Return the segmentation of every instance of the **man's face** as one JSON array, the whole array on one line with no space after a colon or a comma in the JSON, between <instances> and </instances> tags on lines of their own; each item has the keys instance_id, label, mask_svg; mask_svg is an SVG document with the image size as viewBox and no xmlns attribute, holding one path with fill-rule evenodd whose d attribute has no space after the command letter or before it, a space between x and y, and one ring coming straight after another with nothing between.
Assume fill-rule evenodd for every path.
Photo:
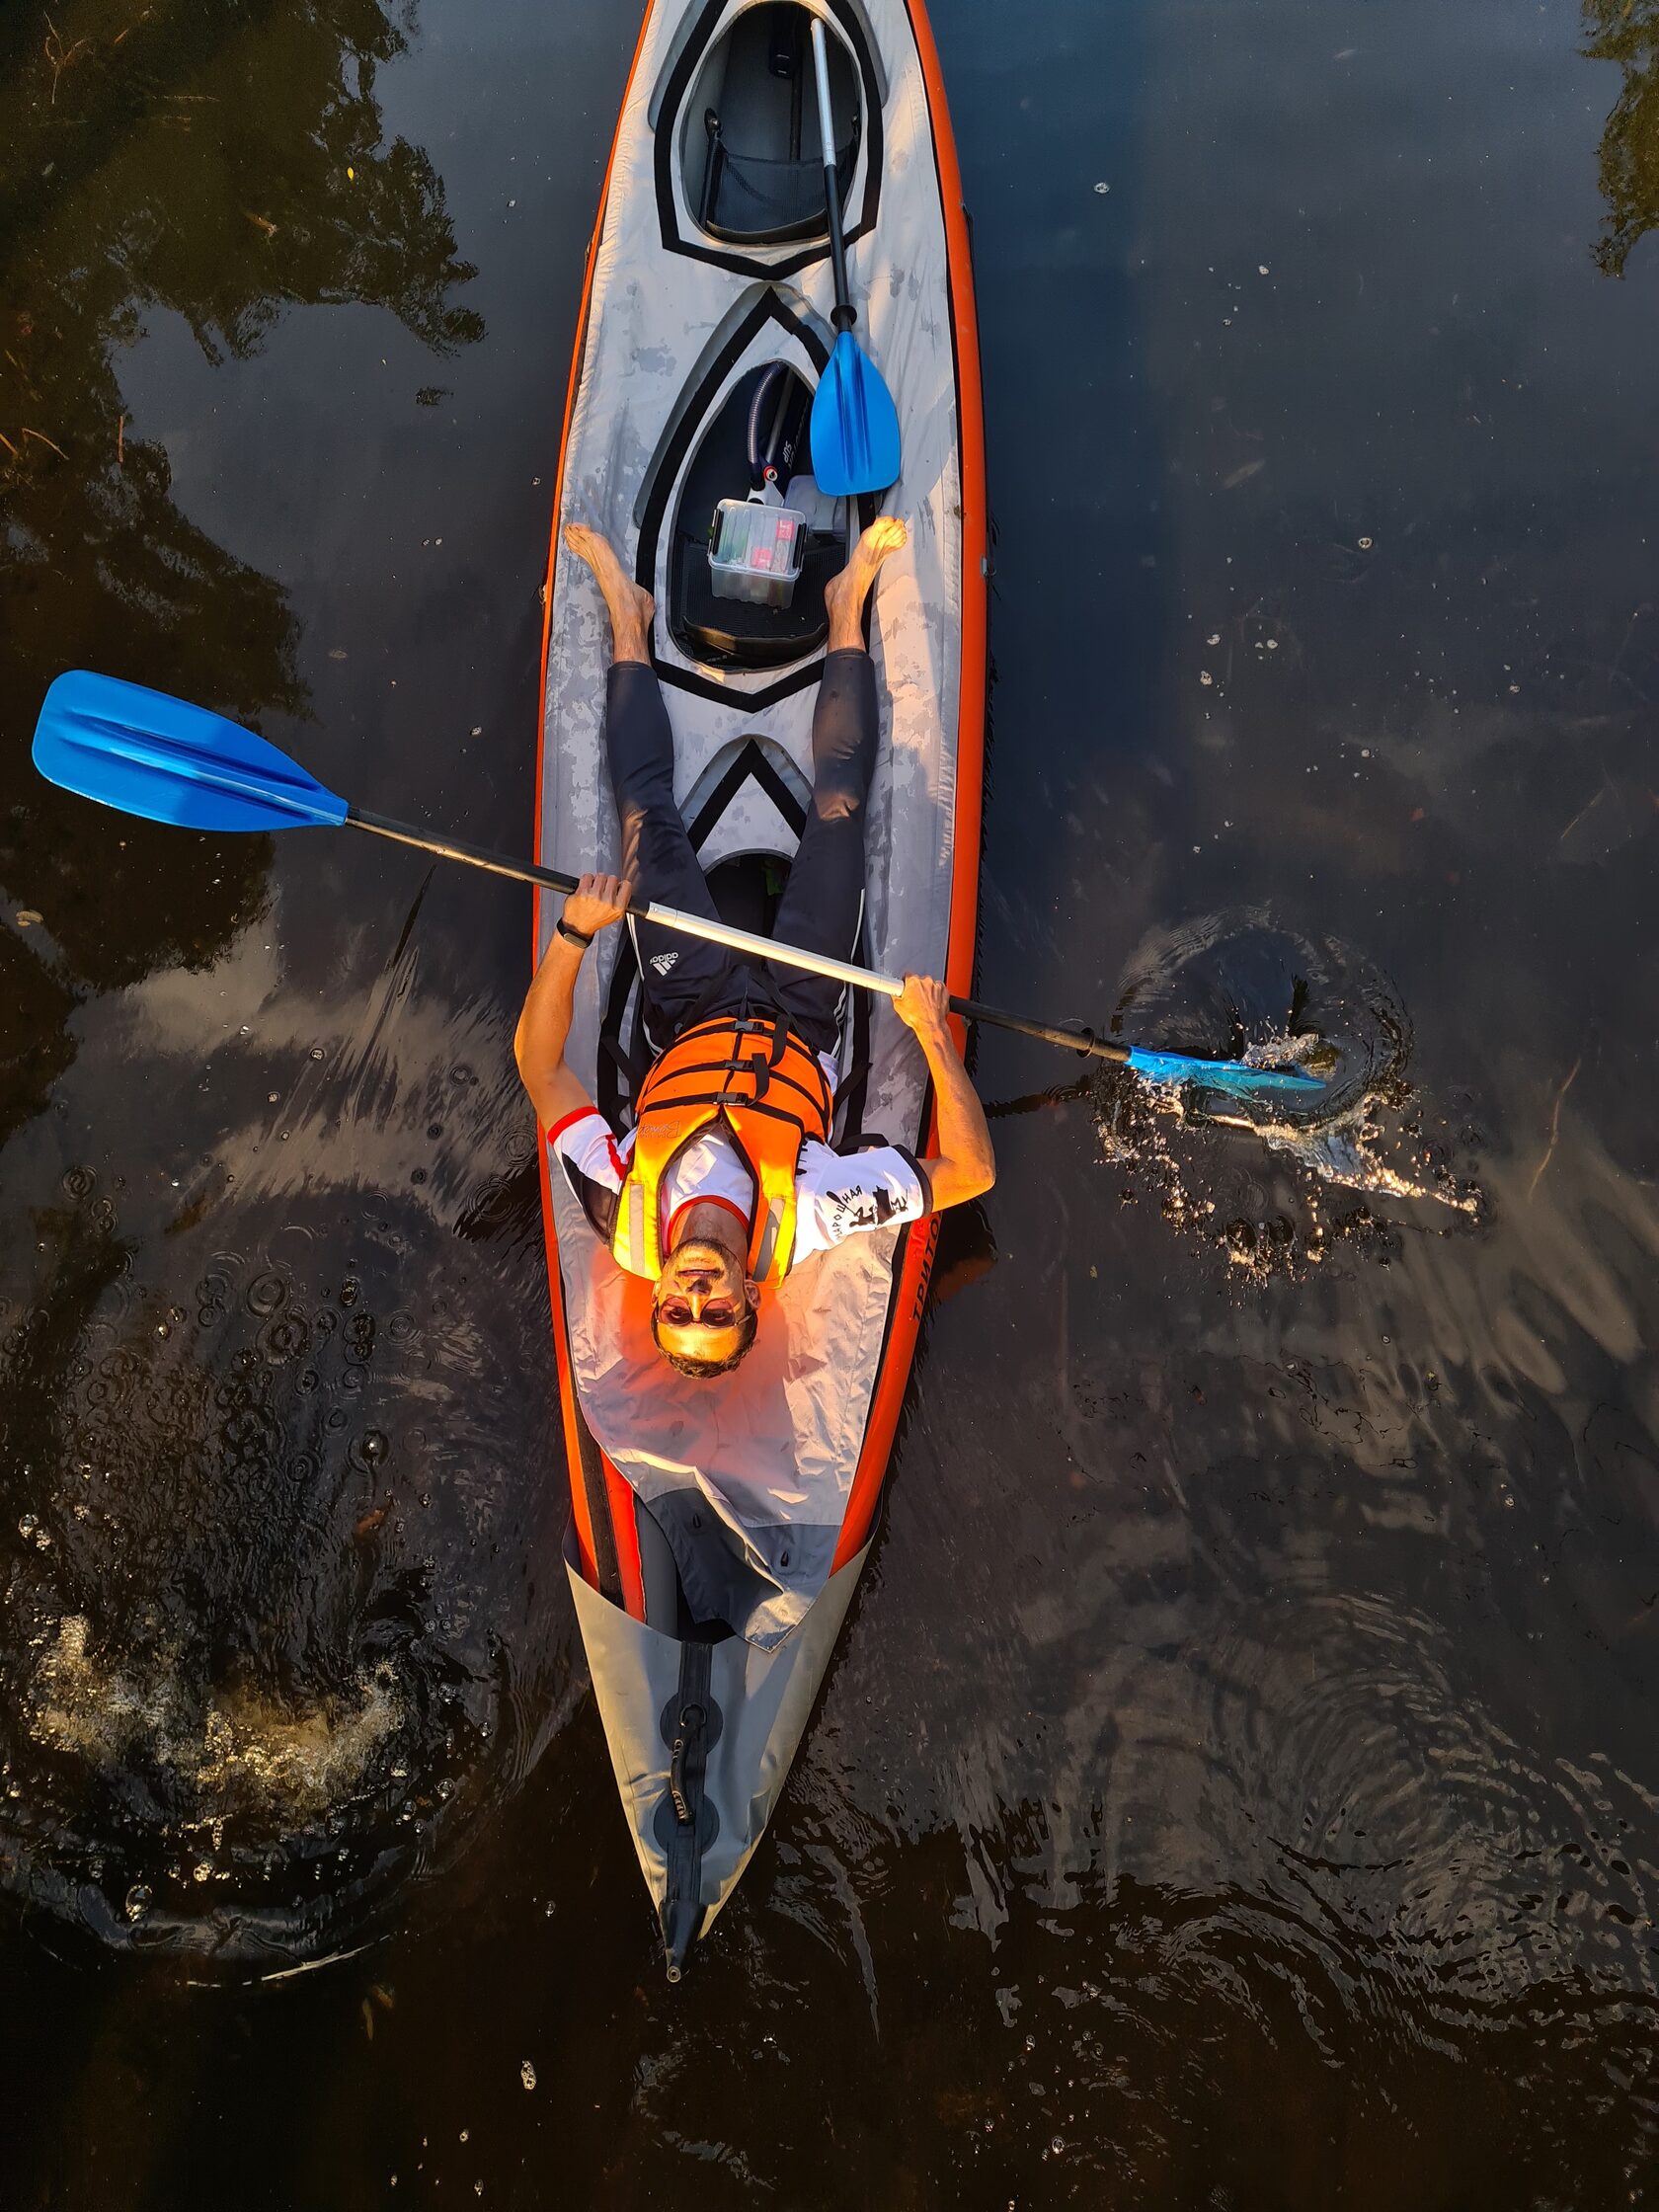
<instances>
[{"instance_id":1,"label":"man's face","mask_svg":"<svg viewBox=\"0 0 1659 2212\"><path fill-rule=\"evenodd\" d=\"M672 1252L658 1279L654 1294L658 1336L663 1350L677 1357L712 1362L725 1361L739 1349L743 1322L750 1306L758 1304L758 1290L747 1283L741 1258L714 1241L687 1239Z\"/></svg>"}]
</instances>

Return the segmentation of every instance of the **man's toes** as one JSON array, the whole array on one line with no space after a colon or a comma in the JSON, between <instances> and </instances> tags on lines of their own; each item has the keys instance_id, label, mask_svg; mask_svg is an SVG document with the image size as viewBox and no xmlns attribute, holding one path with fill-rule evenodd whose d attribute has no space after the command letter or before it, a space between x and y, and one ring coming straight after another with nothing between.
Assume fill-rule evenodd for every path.
<instances>
[{"instance_id":1,"label":"man's toes","mask_svg":"<svg viewBox=\"0 0 1659 2212\"><path fill-rule=\"evenodd\" d=\"M854 558L856 563L872 570L907 542L908 534L905 523L898 516L883 516L877 518L864 532L858 543Z\"/></svg>"},{"instance_id":2,"label":"man's toes","mask_svg":"<svg viewBox=\"0 0 1659 2212\"><path fill-rule=\"evenodd\" d=\"M567 548L598 577L601 573L604 552L608 549L592 528L583 524L574 522L567 525L563 534Z\"/></svg>"}]
</instances>

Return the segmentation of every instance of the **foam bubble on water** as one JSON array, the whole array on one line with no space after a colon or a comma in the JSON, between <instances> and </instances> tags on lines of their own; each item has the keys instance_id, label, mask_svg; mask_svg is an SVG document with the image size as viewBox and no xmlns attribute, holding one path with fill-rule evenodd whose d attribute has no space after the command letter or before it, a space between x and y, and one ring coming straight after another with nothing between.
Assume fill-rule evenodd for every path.
<instances>
[{"instance_id":1,"label":"foam bubble on water","mask_svg":"<svg viewBox=\"0 0 1659 2212\"><path fill-rule=\"evenodd\" d=\"M1150 1084L1115 1075L1099 1087L1096 1119L1104 1160L1128 1167L1156 1191L1161 1213L1173 1225L1221 1242L1230 1268L1256 1278L1319 1267L1339 1242L1392 1246L1393 1229L1372 1210L1374 1202L1428 1204L1466 1219L1479 1218L1483 1199L1473 1182L1453 1172L1449 1145L1425 1134L1425 1108L1403 1073L1411 1043L1410 1021L1387 980L1352 948L1284 930L1259 909L1206 917L1150 938L1130 965L1123 996L1126 1031L1165 1037L1176 1049L1223 1054L1261 1067L1299 1066L1328 1086L1310 1105L1267 1094L1246 1100L1186 1083ZM1336 1213L1331 1193L1350 1192L1364 1204ZM1256 1146L1245 1150L1219 1132L1246 1132ZM1134 1180L1123 1191L1127 1203L1140 1195Z\"/></svg>"},{"instance_id":2,"label":"foam bubble on water","mask_svg":"<svg viewBox=\"0 0 1659 2212\"><path fill-rule=\"evenodd\" d=\"M264 1794L305 1811L331 1804L358 1783L376 1749L403 1722L403 1704L388 1674L380 1672L359 1682L360 1703L331 1712L318 1706L294 1715L250 1696L236 1695L210 1705L204 1717L202 1755L194 1778L197 1788L208 1796L226 1795L236 1783L251 1783Z\"/></svg>"},{"instance_id":3,"label":"foam bubble on water","mask_svg":"<svg viewBox=\"0 0 1659 2212\"><path fill-rule=\"evenodd\" d=\"M61 1751L77 1754L96 1765L113 1766L122 1762L137 1739L145 1738L164 1764L177 1757L175 1702L163 1678L144 1685L89 1655L90 1624L84 1615L70 1615L59 1620L56 1641L41 1660L36 1680L33 1725L37 1738Z\"/></svg>"},{"instance_id":4,"label":"foam bubble on water","mask_svg":"<svg viewBox=\"0 0 1659 2212\"><path fill-rule=\"evenodd\" d=\"M250 1690L225 1690L198 1706L163 1659L130 1669L95 1654L85 1615L63 1617L37 1672L32 1723L37 1739L102 1768L128 1767L136 1756L167 1770L199 1809L198 1823L213 1826L215 1848L223 1835L224 1807L252 1796L289 1816L315 1814L357 1786L379 1746L400 1726L405 1712L393 1679L385 1668L359 1679L355 1699L293 1711Z\"/></svg>"},{"instance_id":5,"label":"foam bubble on water","mask_svg":"<svg viewBox=\"0 0 1659 2212\"><path fill-rule=\"evenodd\" d=\"M1370 1194L1404 1200L1427 1200L1472 1217L1480 1213L1480 1194L1472 1184L1459 1181L1428 1147L1415 1148L1405 1129L1388 1127L1390 1107L1402 1107L1410 1096L1402 1082L1388 1078L1329 1119L1300 1121L1274 1118L1270 1112L1242 1113L1220 1106L1205 1118L1218 1125L1248 1128L1271 1148L1292 1159L1327 1183ZM1300 1066L1322 1075L1334 1071L1335 1056L1325 1055L1331 1066L1320 1066L1312 1040L1281 1035L1251 1043L1243 1056L1249 1065L1261 1066Z\"/></svg>"},{"instance_id":6,"label":"foam bubble on water","mask_svg":"<svg viewBox=\"0 0 1659 2212\"><path fill-rule=\"evenodd\" d=\"M1143 1089L1117 1077L1105 1087L1096 1122L1104 1161L1127 1167L1155 1190L1161 1215L1172 1226L1221 1244L1230 1269L1257 1280L1318 1268L1339 1244L1392 1244L1390 1228L1373 1210L1373 1202L1424 1202L1471 1220L1481 1214L1482 1195L1471 1182L1459 1180L1433 1150L1394 1125L1378 1100L1366 1099L1330 1125L1313 1129L1254 1118L1210 1095L1207 1099L1170 1088ZM1285 1171L1276 1183L1260 1174L1260 1154L1225 1157L1224 1131L1246 1133ZM1333 1193L1341 1191L1363 1202L1344 1212L1333 1211ZM1132 1182L1124 1188L1126 1203L1139 1195Z\"/></svg>"}]
</instances>

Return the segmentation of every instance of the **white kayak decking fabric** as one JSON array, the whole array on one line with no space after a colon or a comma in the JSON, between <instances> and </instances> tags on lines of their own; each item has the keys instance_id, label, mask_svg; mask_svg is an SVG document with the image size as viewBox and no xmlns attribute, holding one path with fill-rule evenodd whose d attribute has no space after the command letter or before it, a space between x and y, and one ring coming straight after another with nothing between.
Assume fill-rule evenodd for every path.
<instances>
[{"instance_id":1,"label":"white kayak decking fabric","mask_svg":"<svg viewBox=\"0 0 1659 2212\"><path fill-rule=\"evenodd\" d=\"M721 1730L708 1754L702 1781L705 1839L698 1859L698 1894L687 1917L687 1934L700 1935L729 1896L768 1825L868 1553L868 1545L838 1568L797 1632L766 1652L735 1636L708 1648L707 1707L721 1715ZM615 1777L647 1887L660 1906L668 1889L665 1808L672 1804L670 1752L662 1725L663 1708L679 1682L683 1647L601 1599L570 1563L570 1582Z\"/></svg>"},{"instance_id":2,"label":"white kayak decking fabric","mask_svg":"<svg viewBox=\"0 0 1659 2212\"><path fill-rule=\"evenodd\" d=\"M705 1382L675 1375L649 1340L646 1289L618 1271L554 1166L552 1202L575 1386L592 1435L665 1530L694 1612L723 1615L758 1652L773 1649L804 1618L830 1574L883 1356L898 1229L862 1234L804 1264L764 1301L755 1351L733 1375ZM872 637L883 734L867 823L866 957L877 969L943 973L951 915L963 590L957 382L946 241L925 86L905 0L813 7L845 49L851 25L879 83L880 195L874 224L848 248L858 337L895 394L904 443L903 479L878 504L907 522L909 544L886 563L874 598ZM742 249L735 269L665 244L665 227L697 241L674 155L672 223L661 206L655 121L690 38L708 47L753 0L681 6L659 0L647 25L617 137L565 457L560 521L583 520L604 533L634 570L647 508L670 517L698 436L683 437L689 405L706 421L732 386L766 359L785 358L813 385L831 341L832 276L822 241L806 267L767 276L766 268L801 261L802 245ZM620 845L603 737L609 624L592 577L560 542L553 571L542 765L540 860L568 872L615 866ZM787 687L788 670L699 669L671 640L666 620L672 529L657 527L655 647L675 741L677 793L683 798L722 756L755 737L781 748L809 783L814 683ZM874 1007L864 1130L914 1146L922 1136L924 1066L885 998ZM568 1057L594 1087L601 1022L620 936L606 931L582 968ZM711 832L702 860L794 844L770 801L752 785ZM865 128L847 203L863 206L873 132ZM658 455L672 454L679 439L665 511ZM544 943L560 908L551 898L540 908ZM686 103L660 118L677 141Z\"/></svg>"}]
</instances>

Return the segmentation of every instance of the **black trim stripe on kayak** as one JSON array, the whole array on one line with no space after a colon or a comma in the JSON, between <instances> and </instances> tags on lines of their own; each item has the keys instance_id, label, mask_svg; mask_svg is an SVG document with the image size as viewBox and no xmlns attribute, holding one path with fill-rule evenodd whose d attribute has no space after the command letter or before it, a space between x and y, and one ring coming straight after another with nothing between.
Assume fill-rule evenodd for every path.
<instances>
[{"instance_id":1,"label":"black trim stripe on kayak","mask_svg":"<svg viewBox=\"0 0 1659 2212\"><path fill-rule=\"evenodd\" d=\"M798 841L806 825L806 810L783 781L754 739L750 738L734 759L687 830L693 848L699 849L745 782L751 777L771 801Z\"/></svg>"}]
</instances>

